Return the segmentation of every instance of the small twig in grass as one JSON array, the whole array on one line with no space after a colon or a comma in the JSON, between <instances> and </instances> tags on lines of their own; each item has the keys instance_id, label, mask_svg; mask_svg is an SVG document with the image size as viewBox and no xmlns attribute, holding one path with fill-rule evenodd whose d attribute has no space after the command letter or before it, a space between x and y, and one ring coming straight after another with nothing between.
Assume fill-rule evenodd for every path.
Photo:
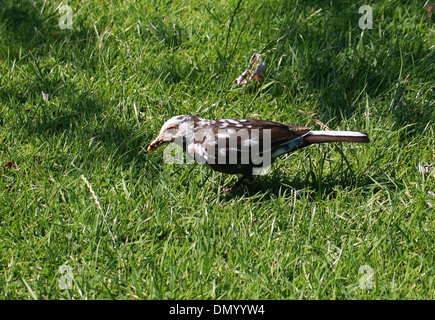
<instances>
[{"instance_id":1,"label":"small twig in grass","mask_svg":"<svg viewBox=\"0 0 435 320\"><path fill-rule=\"evenodd\" d=\"M311 116L312 121L313 121L322 127L324 130L331 131L331 129L316 118L313 116ZM306 112L302 110L299 110L297 111L307 116L309 116L311 115Z\"/></svg>"},{"instance_id":2,"label":"small twig in grass","mask_svg":"<svg viewBox=\"0 0 435 320\"><path fill-rule=\"evenodd\" d=\"M271 271L271 275L273 278L274 274L274 267L276 263L276 259L274 259L271 266L270 271Z\"/></svg>"},{"instance_id":3,"label":"small twig in grass","mask_svg":"<svg viewBox=\"0 0 435 320\"><path fill-rule=\"evenodd\" d=\"M84 181L88 188L91 193L92 196L100 212L103 216L104 217L103 211L97 196L96 195L91 185L84 175L81 175L80 178Z\"/></svg>"},{"instance_id":4,"label":"small twig in grass","mask_svg":"<svg viewBox=\"0 0 435 320\"><path fill-rule=\"evenodd\" d=\"M405 78L403 82L403 86L406 86L408 78L409 78L409 73Z\"/></svg>"},{"instance_id":5,"label":"small twig in grass","mask_svg":"<svg viewBox=\"0 0 435 320\"><path fill-rule=\"evenodd\" d=\"M109 233L111 237L113 242L115 243L115 240L111 231L108 225L106 220L106 216L104 214L101 206L97 196L94 191L91 184L89 182L84 175L81 175L80 178L84 181L90 192L103 218L103 222L104 222Z\"/></svg>"}]
</instances>

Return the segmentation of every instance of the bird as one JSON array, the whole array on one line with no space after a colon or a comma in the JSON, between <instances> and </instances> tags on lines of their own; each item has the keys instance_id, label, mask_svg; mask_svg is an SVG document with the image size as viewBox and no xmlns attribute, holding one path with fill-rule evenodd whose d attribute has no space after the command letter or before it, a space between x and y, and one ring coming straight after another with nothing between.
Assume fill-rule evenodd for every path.
<instances>
[{"instance_id":1,"label":"bird","mask_svg":"<svg viewBox=\"0 0 435 320\"><path fill-rule=\"evenodd\" d=\"M181 147L189 159L208 166L216 171L228 174L242 174L241 178L230 188L224 190L230 193L236 191L243 181L247 180L248 184L252 184L257 176L267 168L280 156L314 144L340 142L370 143L370 140L366 132L352 131L316 131L304 126L289 125L267 120L245 119L222 119L210 120L190 115L178 115L169 119L162 125L158 137L151 142L147 148L147 152L153 151L166 143L173 142Z\"/></svg>"}]
</instances>

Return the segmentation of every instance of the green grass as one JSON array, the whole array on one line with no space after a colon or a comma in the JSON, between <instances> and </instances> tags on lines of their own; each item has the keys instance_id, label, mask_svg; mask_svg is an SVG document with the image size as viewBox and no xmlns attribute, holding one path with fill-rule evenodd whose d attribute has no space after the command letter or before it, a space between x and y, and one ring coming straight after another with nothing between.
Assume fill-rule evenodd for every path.
<instances>
[{"instance_id":1,"label":"green grass","mask_svg":"<svg viewBox=\"0 0 435 320\"><path fill-rule=\"evenodd\" d=\"M435 299L435 226L434 169L425 175L417 170L418 165L433 165L435 156L434 55L434 16L429 19L421 1L332 2L326 1L68 1L73 11L73 30L59 28L58 2L2 0L0 8L0 299ZM178 114L192 114L208 118L257 118L320 128L298 110L309 112L332 129L367 131L371 144L342 144L313 146L277 160L269 175L261 176L252 187L231 196L222 193L218 186L234 184L235 177L213 172L199 165L164 164L162 151L148 154L146 148L166 119ZM252 53L264 52L267 69L261 84L236 89L231 82L244 70ZM373 5L374 29L360 30L358 7L363 4ZM59 271L63 264L72 267L72 289L62 289L58 282L67 275ZM359 284L373 270L372 289Z\"/></svg>"}]
</instances>

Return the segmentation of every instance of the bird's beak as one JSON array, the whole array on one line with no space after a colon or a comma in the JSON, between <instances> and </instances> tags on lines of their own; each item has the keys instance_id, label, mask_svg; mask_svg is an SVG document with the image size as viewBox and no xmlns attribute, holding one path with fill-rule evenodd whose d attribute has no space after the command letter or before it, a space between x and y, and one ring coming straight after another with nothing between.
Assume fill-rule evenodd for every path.
<instances>
[{"instance_id":1,"label":"bird's beak","mask_svg":"<svg viewBox=\"0 0 435 320\"><path fill-rule=\"evenodd\" d=\"M156 149L165 142L160 136L158 137L153 141L150 144L147 148L147 150L148 152L153 151Z\"/></svg>"}]
</instances>

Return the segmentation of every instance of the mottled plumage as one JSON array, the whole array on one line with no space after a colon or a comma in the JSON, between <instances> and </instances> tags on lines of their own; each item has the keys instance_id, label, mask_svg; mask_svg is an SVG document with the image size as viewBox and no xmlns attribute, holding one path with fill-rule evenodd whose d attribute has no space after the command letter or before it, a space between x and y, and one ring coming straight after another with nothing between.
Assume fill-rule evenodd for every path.
<instances>
[{"instance_id":1,"label":"mottled plumage","mask_svg":"<svg viewBox=\"0 0 435 320\"><path fill-rule=\"evenodd\" d=\"M162 127L158 136L146 149L150 152L166 142L174 142L182 146L186 154L198 162L209 165L213 170L230 174L242 174L242 178L228 191L234 191L246 177L253 182L258 169L270 166L279 156L316 143L335 142L353 142L368 143L369 139L366 133L353 131L312 131L307 127L287 125L271 121L248 119L226 119L208 120L194 116L180 115L169 119Z\"/></svg>"}]
</instances>

